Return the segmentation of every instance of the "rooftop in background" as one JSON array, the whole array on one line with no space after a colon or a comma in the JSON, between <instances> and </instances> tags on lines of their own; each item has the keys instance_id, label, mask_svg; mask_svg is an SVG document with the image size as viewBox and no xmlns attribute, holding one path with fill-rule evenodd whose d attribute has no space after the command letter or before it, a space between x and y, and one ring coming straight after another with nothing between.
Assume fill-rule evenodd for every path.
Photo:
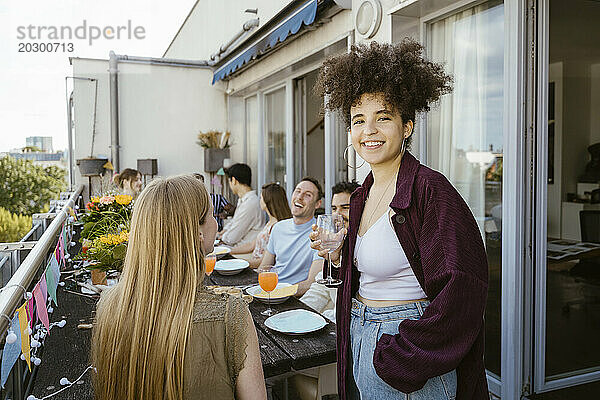
<instances>
[{"instance_id":1,"label":"rooftop in background","mask_svg":"<svg viewBox=\"0 0 600 400\"><path fill-rule=\"evenodd\" d=\"M49 136L31 136L26 138L26 147L36 147L44 152L53 153L53 138Z\"/></svg>"},{"instance_id":2,"label":"rooftop in background","mask_svg":"<svg viewBox=\"0 0 600 400\"><path fill-rule=\"evenodd\" d=\"M8 156L12 157L16 159L23 159L30 160L37 164L41 165L45 167L47 166L54 165L63 168L67 169L67 154L63 151L59 151L51 153L43 152L19 152L14 150L9 152L0 152L0 158Z\"/></svg>"}]
</instances>

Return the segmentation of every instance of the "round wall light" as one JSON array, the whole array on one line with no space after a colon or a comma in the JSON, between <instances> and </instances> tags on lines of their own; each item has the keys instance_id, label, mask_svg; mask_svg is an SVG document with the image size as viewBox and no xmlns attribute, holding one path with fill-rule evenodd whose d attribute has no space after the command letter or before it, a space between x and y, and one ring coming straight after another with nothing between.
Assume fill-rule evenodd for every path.
<instances>
[{"instance_id":1,"label":"round wall light","mask_svg":"<svg viewBox=\"0 0 600 400\"><path fill-rule=\"evenodd\" d=\"M355 23L355 27L359 34L367 38L373 37L378 31L382 18L382 7L379 0L364 0L360 5L356 14Z\"/></svg>"}]
</instances>

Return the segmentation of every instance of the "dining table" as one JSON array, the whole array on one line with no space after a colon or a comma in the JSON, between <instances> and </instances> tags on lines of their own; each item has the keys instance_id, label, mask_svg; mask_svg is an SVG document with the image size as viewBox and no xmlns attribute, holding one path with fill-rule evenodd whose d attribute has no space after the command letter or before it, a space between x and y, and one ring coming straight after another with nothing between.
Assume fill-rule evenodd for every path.
<instances>
[{"instance_id":1,"label":"dining table","mask_svg":"<svg viewBox=\"0 0 600 400\"><path fill-rule=\"evenodd\" d=\"M291 335L272 330L265 325L265 321L269 317L262 314L268 307L266 303L255 298L248 304L257 332L263 370L268 387L279 380L284 380L284 397L287 398L287 378L303 370L324 366L336 362L336 328L334 323L326 319L327 324L322 328L316 331L304 334ZM209 277L207 284L219 286L230 286L245 289L258 284L258 274L252 268L247 268L234 275L222 275L215 269ZM280 304L271 304L271 308L278 312L300 309L316 312L300 301L297 297L292 296ZM232 255L227 254L218 258L222 259L234 259Z\"/></svg>"},{"instance_id":2,"label":"dining table","mask_svg":"<svg viewBox=\"0 0 600 400\"><path fill-rule=\"evenodd\" d=\"M547 260L548 264L555 263L563 263L579 260L600 259L600 244L598 243L585 242L563 239L548 238L547 249Z\"/></svg>"}]
</instances>

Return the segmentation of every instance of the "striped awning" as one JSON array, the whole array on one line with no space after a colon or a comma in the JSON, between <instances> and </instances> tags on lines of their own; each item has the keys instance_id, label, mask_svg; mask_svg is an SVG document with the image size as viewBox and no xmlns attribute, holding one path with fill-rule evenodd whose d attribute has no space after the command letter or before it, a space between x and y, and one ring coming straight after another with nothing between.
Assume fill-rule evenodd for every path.
<instances>
[{"instance_id":1,"label":"striped awning","mask_svg":"<svg viewBox=\"0 0 600 400\"><path fill-rule=\"evenodd\" d=\"M289 36L297 33L303 25L309 25L314 22L317 11L317 0L309 0L278 24L253 43L240 54L216 70L213 75L213 84L227 77L247 63L264 53L269 49L274 47L278 43L284 42Z\"/></svg>"}]
</instances>

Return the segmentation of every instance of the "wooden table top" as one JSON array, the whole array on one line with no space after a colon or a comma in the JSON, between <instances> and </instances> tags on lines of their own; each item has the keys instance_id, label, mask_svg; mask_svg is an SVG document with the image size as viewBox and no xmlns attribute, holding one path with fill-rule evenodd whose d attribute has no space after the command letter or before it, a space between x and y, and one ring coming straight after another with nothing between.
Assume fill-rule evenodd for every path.
<instances>
[{"instance_id":1,"label":"wooden table top","mask_svg":"<svg viewBox=\"0 0 600 400\"><path fill-rule=\"evenodd\" d=\"M288 335L268 329L264 323L268 317L261 314L269 306L255 298L249 305L249 309L253 318L258 335L264 373L266 378L294 371L326 365L336 361L336 347L335 324L327 320L328 324L322 330L302 335ZM255 271L248 268L237 275L223 276L214 271L209 278L211 284L223 286L243 286L253 284L258 284L258 276ZM304 309L314 311L295 297L291 297L282 304L273 304L271 308L279 312L295 309Z\"/></svg>"}]
</instances>

